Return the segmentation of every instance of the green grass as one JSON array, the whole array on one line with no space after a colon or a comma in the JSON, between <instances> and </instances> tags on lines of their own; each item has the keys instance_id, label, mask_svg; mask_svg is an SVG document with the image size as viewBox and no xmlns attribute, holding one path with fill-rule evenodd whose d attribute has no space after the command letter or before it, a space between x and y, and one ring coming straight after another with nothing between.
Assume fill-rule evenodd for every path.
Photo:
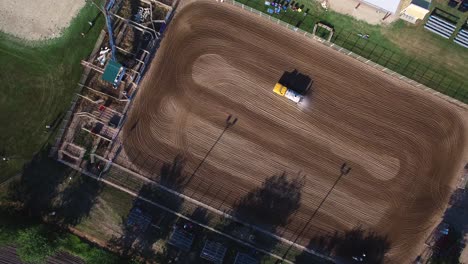
<instances>
[{"instance_id":1,"label":"green grass","mask_svg":"<svg viewBox=\"0 0 468 264\"><path fill-rule=\"evenodd\" d=\"M97 19L94 27L83 38L80 33L88 31L89 27L87 21L92 21L98 14L98 10L88 3L59 38L44 41L32 42L24 41L0 32L0 75L2 96L0 98L0 155L5 155L11 159L8 163L0 162L0 183L19 172L25 163L30 160L37 151L48 142L53 142L55 133L45 132L45 125L59 124L59 118L69 109L72 96L82 72L80 61L89 55L103 26L104 22L102 15Z\"/></svg>"},{"instance_id":2,"label":"green grass","mask_svg":"<svg viewBox=\"0 0 468 264\"><path fill-rule=\"evenodd\" d=\"M67 233L64 237L59 240L58 245L58 250L67 252L71 254L79 257L85 261L85 263L126 263L121 260L117 256L102 249L93 246L87 243L82 241L79 237Z\"/></svg>"},{"instance_id":3,"label":"green grass","mask_svg":"<svg viewBox=\"0 0 468 264\"><path fill-rule=\"evenodd\" d=\"M335 33L331 41L336 44L412 79L468 104L468 86L464 79L468 68L468 51L464 48L424 29L422 22L418 25L412 25L401 20L385 26L371 25L363 21L358 20L348 15L344 15L330 10L326 11L321 8L318 2L309 0L300 2L311 10L306 16L302 13L288 11L272 15L277 18L311 33L315 24L321 22L334 28ZM468 18L468 14L464 14L446 6L446 1L436 0L431 9L436 7L446 10L460 17L458 28ZM239 2L263 12L268 13L263 0L239 0ZM364 39L358 36L358 33L371 35L369 39ZM317 35L325 36L326 32L317 31Z\"/></svg>"},{"instance_id":4,"label":"green grass","mask_svg":"<svg viewBox=\"0 0 468 264\"><path fill-rule=\"evenodd\" d=\"M81 258L87 263L128 263L117 256L103 249L94 246L69 233L54 226L39 223L23 213L7 206L2 206L0 209L0 247L11 245L17 247L17 252L22 260L35 263L44 261L47 257L55 255L57 252L64 251Z\"/></svg>"}]
</instances>

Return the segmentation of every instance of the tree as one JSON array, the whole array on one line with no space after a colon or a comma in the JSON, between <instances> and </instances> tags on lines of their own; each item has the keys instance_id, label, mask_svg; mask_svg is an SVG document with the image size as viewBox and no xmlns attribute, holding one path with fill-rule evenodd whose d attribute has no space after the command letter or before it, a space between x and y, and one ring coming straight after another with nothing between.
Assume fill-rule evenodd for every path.
<instances>
[{"instance_id":1,"label":"tree","mask_svg":"<svg viewBox=\"0 0 468 264\"><path fill-rule=\"evenodd\" d=\"M22 261L29 263L41 263L45 262L46 258L50 256L55 253L56 249L54 245L55 243L48 238L46 232L44 228L40 226L35 226L22 230L18 234L17 242L19 246L17 252Z\"/></svg>"}]
</instances>

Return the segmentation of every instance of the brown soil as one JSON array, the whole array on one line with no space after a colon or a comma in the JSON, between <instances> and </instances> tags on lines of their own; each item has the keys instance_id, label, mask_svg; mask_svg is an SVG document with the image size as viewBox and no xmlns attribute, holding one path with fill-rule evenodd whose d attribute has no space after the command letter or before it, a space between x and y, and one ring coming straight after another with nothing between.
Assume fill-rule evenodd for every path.
<instances>
[{"instance_id":1,"label":"brown soil","mask_svg":"<svg viewBox=\"0 0 468 264\"><path fill-rule=\"evenodd\" d=\"M300 242L306 246L308 239L322 232L345 231L359 224L389 237L392 247L387 257L393 262L402 263L413 258L418 254L416 245L421 245L443 209L461 168L467 145L466 113L437 97L391 77L355 60L237 8L212 1L189 4L180 10L167 32L161 47L148 72L124 129L125 151L130 158L136 158L136 166L149 159L172 162L176 155L183 155L186 159L185 171L189 176L200 163L221 134L229 113L238 118L238 122L224 133L185 190L194 191L196 179L212 180L215 185L201 200L211 204L222 197L213 193L223 193L228 204L260 185L268 177L284 173L305 176L300 209L291 217L287 229L297 231L302 227L339 175L341 163L345 162L353 168L349 175L343 177L324 204ZM307 103L299 106L273 93L272 88L284 71L296 69L313 77L315 82ZM293 234L285 232L285 238L294 239Z\"/></svg>"},{"instance_id":2,"label":"brown soil","mask_svg":"<svg viewBox=\"0 0 468 264\"><path fill-rule=\"evenodd\" d=\"M67 27L72 19L77 15L79 11L87 3L83 0L43 0L39 1L21 0L13 1L0 1L0 31L7 33L26 40L38 40L49 39L59 37L63 29Z\"/></svg>"}]
</instances>

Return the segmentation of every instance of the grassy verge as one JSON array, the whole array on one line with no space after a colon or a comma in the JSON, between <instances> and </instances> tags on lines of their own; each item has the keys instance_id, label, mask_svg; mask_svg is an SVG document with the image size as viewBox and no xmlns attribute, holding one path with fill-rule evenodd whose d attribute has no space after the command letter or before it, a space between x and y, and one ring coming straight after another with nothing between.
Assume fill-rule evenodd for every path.
<instances>
[{"instance_id":1,"label":"grassy verge","mask_svg":"<svg viewBox=\"0 0 468 264\"><path fill-rule=\"evenodd\" d=\"M123 232L122 227L123 221L128 215L133 203L134 198L126 193L111 187L105 186L101 193L89 215L80 222L75 228L80 231L91 235L94 237L103 241L109 241L113 236L117 236Z\"/></svg>"},{"instance_id":2,"label":"grassy verge","mask_svg":"<svg viewBox=\"0 0 468 264\"><path fill-rule=\"evenodd\" d=\"M21 260L30 263L42 263L48 258L53 256L59 252L64 251L81 258L87 263L119 263L120 259L118 256L89 244L77 237L53 226L41 224L13 208L3 205L0 209L0 247L8 245L12 245L17 248L17 252Z\"/></svg>"},{"instance_id":3,"label":"grassy verge","mask_svg":"<svg viewBox=\"0 0 468 264\"><path fill-rule=\"evenodd\" d=\"M361 56L399 73L407 77L468 104L468 85L465 80L465 74L468 70L468 53L466 49L454 43L450 40L446 40L424 29L422 24L414 26L402 21L398 21L387 26L371 25L363 21L357 20L350 16L331 11L324 11L316 1L304 1L304 10L310 9L308 14L289 11L270 15L307 32L313 32L314 25L319 22L332 27L335 31L331 42L347 49ZM239 0L239 2L267 14L270 7L265 5L263 0ZM329 33L324 29L318 28L316 35L324 37ZM444 4L437 1L432 6L445 8ZM357 34L370 35L368 39L362 38ZM460 21L465 21L468 15L461 16Z\"/></svg>"},{"instance_id":4,"label":"grassy verge","mask_svg":"<svg viewBox=\"0 0 468 264\"><path fill-rule=\"evenodd\" d=\"M7 162L0 162L0 182L4 181L20 171L24 164L47 142L53 140L53 132L46 131L45 126L50 125L57 127L62 116L70 105L71 98L81 74L80 60L89 55L103 26L104 20L102 16L94 6L87 4L59 38L40 42L28 42L0 33L0 78L2 82L0 104L0 156L6 156L11 159ZM87 22L95 19L95 23L91 30ZM87 32L86 37L81 37L81 32Z\"/></svg>"}]
</instances>

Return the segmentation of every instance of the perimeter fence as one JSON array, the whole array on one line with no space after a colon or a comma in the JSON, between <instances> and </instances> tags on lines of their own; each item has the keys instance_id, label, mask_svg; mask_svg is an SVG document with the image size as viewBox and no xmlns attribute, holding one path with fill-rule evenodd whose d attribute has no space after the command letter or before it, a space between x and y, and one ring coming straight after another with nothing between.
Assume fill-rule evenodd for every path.
<instances>
[{"instance_id":1,"label":"perimeter fence","mask_svg":"<svg viewBox=\"0 0 468 264\"><path fill-rule=\"evenodd\" d=\"M305 36L310 37L318 38L325 44L350 55L366 63L372 62L383 67L383 70L402 79L417 86L421 84L441 93L468 105L468 84L466 81L466 77L452 72L439 62L434 60L430 61L405 54L405 52L397 48L391 48L384 46L378 42L373 40L372 36L366 36L366 32L360 32L345 28L341 28L334 26L323 16L319 14L315 14L311 11L307 13L308 8L301 12L293 11L289 8L285 13L283 9L278 13L269 13L275 9L262 0L225 0L225 2L235 5L264 17L283 26L291 29ZM325 27L316 27L315 35L313 34L316 23L321 23L334 29L331 39L327 41L331 33Z\"/></svg>"},{"instance_id":2,"label":"perimeter fence","mask_svg":"<svg viewBox=\"0 0 468 264\"><path fill-rule=\"evenodd\" d=\"M308 219L303 219L295 225L276 226L264 225L257 223L253 224L236 213L234 208L249 191L241 189L232 184L215 181L205 177L192 177L192 173L181 171L180 175L169 175L170 183L165 178L164 173L166 169L172 174L175 170L176 163L166 163L156 159L147 157L139 151L132 159L125 162L121 159L116 158L117 163L113 163L106 172L101 175L101 179L126 188L142 197L163 205L186 216L194 215L196 211L202 208L206 211L206 224L220 231L228 234L265 251L281 256L288 252L286 258L293 262L298 254L307 254L318 259L327 260L329 251L317 251L310 247L306 247L310 244L310 238L306 239L300 235L303 228L307 234L313 233L315 238L331 238L335 233L304 222ZM293 220L297 215L298 209L288 217ZM301 193L303 199L311 199L307 193ZM291 241L295 241L299 245L290 248ZM128 168L123 165L134 164ZM183 180L174 182L174 178ZM302 249L307 248L306 253ZM145 167L138 169L141 165ZM144 163L139 164L138 160ZM143 171L147 174L142 175Z\"/></svg>"}]
</instances>

